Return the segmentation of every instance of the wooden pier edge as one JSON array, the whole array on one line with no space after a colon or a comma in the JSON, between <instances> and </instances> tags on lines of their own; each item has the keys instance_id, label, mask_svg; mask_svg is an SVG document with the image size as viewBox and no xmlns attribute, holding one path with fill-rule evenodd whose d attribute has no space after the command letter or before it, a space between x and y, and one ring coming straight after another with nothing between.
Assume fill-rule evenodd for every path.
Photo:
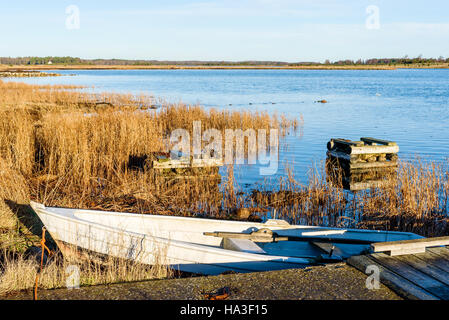
<instances>
[{"instance_id":1,"label":"wooden pier edge","mask_svg":"<svg viewBox=\"0 0 449 320\"><path fill-rule=\"evenodd\" d=\"M373 252L388 252L392 256L397 255L417 253L425 252L427 247L433 247L444 246L449 245L449 236L444 236L442 237L426 238L407 240L387 242L372 243Z\"/></svg>"},{"instance_id":2,"label":"wooden pier edge","mask_svg":"<svg viewBox=\"0 0 449 320\"><path fill-rule=\"evenodd\" d=\"M378 267L379 269L380 282L394 291L401 296L407 299L416 300L440 300L439 298L426 291L422 288L413 283L407 279L389 270L383 266L373 259L368 256L361 255L359 256L352 256L347 260L347 264L353 267L366 274L367 267L373 265Z\"/></svg>"}]
</instances>

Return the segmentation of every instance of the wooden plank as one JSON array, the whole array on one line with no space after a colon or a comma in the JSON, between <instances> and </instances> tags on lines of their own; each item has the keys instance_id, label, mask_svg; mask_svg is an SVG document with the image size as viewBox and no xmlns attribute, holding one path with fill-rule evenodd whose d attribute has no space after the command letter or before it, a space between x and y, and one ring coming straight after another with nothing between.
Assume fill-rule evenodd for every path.
<instances>
[{"instance_id":1,"label":"wooden plank","mask_svg":"<svg viewBox=\"0 0 449 320\"><path fill-rule=\"evenodd\" d=\"M264 223L264 226L268 227L268 226L272 227L281 228L295 228L291 224L284 220L280 219L268 219L267 222Z\"/></svg>"},{"instance_id":2,"label":"wooden plank","mask_svg":"<svg viewBox=\"0 0 449 320\"><path fill-rule=\"evenodd\" d=\"M216 167L223 166L223 161L215 159L193 159L191 163L189 159L184 159L174 160L168 159L170 160L158 161L153 161L153 168L162 169L177 168L200 167Z\"/></svg>"},{"instance_id":3,"label":"wooden plank","mask_svg":"<svg viewBox=\"0 0 449 320\"><path fill-rule=\"evenodd\" d=\"M322 258L327 259L343 260L343 255L344 255L340 248L331 243L315 242L310 242L312 245L316 247L322 251L327 254L322 256Z\"/></svg>"},{"instance_id":4,"label":"wooden plank","mask_svg":"<svg viewBox=\"0 0 449 320\"><path fill-rule=\"evenodd\" d=\"M179 174L177 175L162 175L158 178L160 179L173 180L208 180L212 182L215 181L220 182L217 180L221 180L221 175L213 174L205 174L189 175Z\"/></svg>"},{"instance_id":5,"label":"wooden plank","mask_svg":"<svg viewBox=\"0 0 449 320\"><path fill-rule=\"evenodd\" d=\"M433 295L441 299L448 300L449 298L449 287L443 283L403 262L396 257L390 257L385 254L381 253L375 253L370 256L377 262L386 268L395 273L411 281L416 285L431 293Z\"/></svg>"},{"instance_id":6,"label":"wooden plank","mask_svg":"<svg viewBox=\"0 0 449 320\"><path fill-rule=\"evenodd\" d=\"M366 274L367 267L373 265L378 267L380 273L379 275L381 283L382 283L403 297L410 299L417 300L439 300L439 298L433 295L405 278L398 275L386 268L379 264L368 256L353 256L348 259L347 263L357 269Z\"/></svg>"},{"instance_id":7,"label":"wooden plank","mask_svg":"<svg viewBox=\"0 0 449 320\"><path fill-rule=\"evenodd\" d=\"M304 236L280 236L275 232L274 232L269 229L263 228L256 231L249 233L227 232L204 232L203 235L207 236L211 236L225 238L231 238L246 239L258 242L290 241L307 242L323 242L330 243L353 244L357 244L368 245L374 242L370 240L359 239L355 238L340 238Z\"/></svg>"},{"instance_id":8,"label":"wooden plank","mask_svg":"<svg viewBox=\"0 0 449 320\"><path fill-rule=\"evenodd\" d=\"M350 176L354 178L354 179L358 177L365 177L382 178L396 174L397 170L397 168L393 167L390 167L386 168L379 168L359 169L355 169L345 170L345 174Z\"/></svg>"},{"instance_id":9,"label":"wooden plank","mask_svg":"<svg viewBox=\"0 0 449 320\"><path fill-rule=\"evenodd\" d=\"M352 182L348 183L349 185L349 189L352 191L358 191L373 188L379 188L385 186L387 183L387 181L383 180L372 180L374 181L360 182Z\"/></svg>"},{"instance_id":10,"label":"wooden plank","mask_svg":"<svg viewBox=\"0 0 449 320\"><path fill-rule=\"evenodd\" d=\"M376 252L394 251L403 250L420 249L430 247L434 247L438 246L449 245L449 235L444 237L424 238L419 239L405 240L399 241L383 242L373 243L372 246L373 251Z\"/></svg>"},{"instance_id":11,"label":"wooden plank","mask_svg":"<svg viewBox=\"0 0 449 320\"><path fill-rule=\"evenodd\" d=\"M227 232L204 232L203 235L207 236L211 236L224 238L245 239L256 242L272 242L280 240L288 240L288 237L278 237L276 233L267 228L263 228L256 231L249 233Z\"/></svg>"},{"instance_id":12,"label":"wooden plank","mask_svg":"<svg viewBox=\"0 0 449 320\"><path fill-rule=\"evenodd\" d=\"M428 248L427 250L432 253L436 254L448 260L449 260L449 250L445 247L435 247L433 248Z\"/></svg>"},{"instance_id":13,"label":"wooden plank","mask_svg":"<svg viewBox=\"0 0 449 320\"><path fill-rule=\"evenodd\" d=\"M331 151L327 151L327 155L328 157L331 156L338 159L339 160L348 161L352 163L354 163L358 160L357 157L358 156L353 156L343 152L333 150Z\"/></svg>"},{"instance_id":14,"label":"wooden plank","mask_svg":"<svg viewBox=\"0 0 449 320\"><path fill-rule=\"evenodd\" d=\"M392 146L397 145L397 143L392 141L385 140L368 137L362 137L360 140L364 142L372 144L373 143L385 145Z\"/></svg>"},{"instance_id":15,"label":"wooden plank","mask_svg":"<svg viewBox=\"0 0 449 320\"><path fill-rule=\"evenodd\" d=\"M377 162L363 163L354 163L350 164L350 169L367 169L386 168L395 168L399 167L397 161L375 161Z\"/></svg>"},{"instance_id":16,"label":"wooden plank","mask_svg":"<svg viewBox=\"0 0 449 320\"><path fill-rule=\"evenodd\" d=\"M449 273L448 273L437 267L428 262L428 258L430 258L430 254L428 257L424 254L419 258L413 255L409 255L397 257L399 260L408 264L414 268L424 273L449 286Z\"/></svg>"},{"instance_id":17,"label":"wooden plank","mask_svg":"<svg viewBox=\"0 0 449 320\"><path fill-rule=\"evenodd\" d=\"M422 247L418 248L411 248L409 249L405 248L384 252L390 256L398 256L409 255L423 253L427 252L425 247Z\"/></svg>"},{"instance_id":18,"label":"wooden plank","mask_svg":"<svg viewBox=\"0 0 449 320\"><path fill-rule=\"evenodd\" d=\"M362 146L364 145L362 141L349 141L342 139L338 139L338 138L336 139L330 139L336 144L341 144L347 146Z\"/></svg>"},{"instance_id":19,"label":"wooden plank","mask_svg":"<svg viewBox=\"0 0 449 320\"><path fill-rule=\"evenodd\" d=\"M223 166L223 160L221 159L193 159L192 162L192 167L216 167Z\"/></svg>"},{"instance_id":20,"label":"wooden plank","mask_svg":"<svg viewBox=\"0 0 449 320\"><path fill-rule=\"evenodd\" d=\"M399 151L399 146L384 146L371 145L367 146L360 146L362 147L356 146L352 146L350 147L351 151L351 155L372 154L383 154L398 153Z\"/></svg>"},{"instance_id":21,"label":"wooden plank","mask_svg":"<svg viewBox=\"0 0 449 320\"><path fill-rule=\"evenodd\" d=\"M249 253L266 254L266 252L255 243L252 241L247 239L225 238L224 237L222 247L225 249L229 250L245 252Z\"/></svg>"},{"instance_id":22,"label":"wooden plank","mask_svg":"<svg viewBox=\"0 0 449 320\"><path fill-rule=\"evenodd\" d=\"M429 248L425 253L415 254L415 256L421 259L425 259L426 262L441 269L442 270L449 273L449 261L448 259L441 256L432 252L431 252Z\"/></svg>"},{"instance_id":23,"label":"wooden plank","mask_svg":"<svg viewBox=\"0 0 449 320\"><path fill-rule=\"evenodd\" d=\"M186 168L190 167L190 160L188 159L182 159L178 160L168 160L161 162L157 161L153 161L153 168L160 169L180 168Z\"/></svg>"}]
</instances>

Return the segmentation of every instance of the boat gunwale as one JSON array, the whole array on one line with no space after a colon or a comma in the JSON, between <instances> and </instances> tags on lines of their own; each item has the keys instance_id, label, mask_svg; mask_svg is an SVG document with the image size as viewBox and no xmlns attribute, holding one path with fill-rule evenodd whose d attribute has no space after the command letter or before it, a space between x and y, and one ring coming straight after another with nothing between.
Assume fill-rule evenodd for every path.
<instances>
[{"instance_id":1,"label":"boat gunwale","mask_svg":"<svg viewBox=\"0 0 449 320\"><path fill-rule=\"evenodd\" d=\"M198 244L184 241L168 239L142 233L138 233L131 231L122 230L94 222L90 222L79 218L73 215L71 216L62 215L57 213L47 211L45 206L39 206L40 204L36 203L38 205L35 209L32 205L34 211L39 215L38 211L43 210L45 214L62 219L69 220L75 223L80 223L88 227L91 225L102 230L112 232L119 230L119 231L129 235L146 239L148 236L154 239L158 239L162 242L182 248L194 248L199 251L218 254L222 254L225 252L227 256L238 258L240 257L251 258L251 260L255 262L259 261L279 263L304 264L311 264L315 262L313 259L297 257L281 256L244 252L226 249L218 247ZM299 261L288 261L288 259L293 260L301 260ZM65 241L62 239L54 239L56 240ZM267 260L270 258L274 258L271 260Z\"/></svg>"},{"instance_id":2,"label":"boat gunwale","mask_svg":"<svg viewBox=\"0 0 449 320\"><path fill-rule=\"evenodd\" d=\"M232 224L241 224L255 227L260 226L265 228L268 227L272 229L280 228L280 230L303 229L317 229L333 231L334 230L346 230L346 232L361 233L381 233L395 235L406 235L414 237L425 238L417 234L411 232L407 232L383 230L357 229L351 228L342 228L315 226L296 225L284 226L271 225L267 222L271 220L286 221L281 219L269 219L266 223L252 222L246 221L226 220L203 218L172 216L148 214L142 214L126 212L122 212L106 211L86 209L80 209L57 207L48 207L40 203L31 201L30 204L35 212L35 209L43 209L49 212L47 209L53 209L57 210L60 209L69 211L71 217L73 217L79 221L85 221L89 223L101 224L95 222L91 222L75 216L76 212L85 213L104 214L114 216L124 217L128 216L145 218L171 220L197 221L206 222ZM51 212L56 215L69 217L70 216ZM141 234L131 231L125 231L130 233Z\"/></svg>"}]
</instances>

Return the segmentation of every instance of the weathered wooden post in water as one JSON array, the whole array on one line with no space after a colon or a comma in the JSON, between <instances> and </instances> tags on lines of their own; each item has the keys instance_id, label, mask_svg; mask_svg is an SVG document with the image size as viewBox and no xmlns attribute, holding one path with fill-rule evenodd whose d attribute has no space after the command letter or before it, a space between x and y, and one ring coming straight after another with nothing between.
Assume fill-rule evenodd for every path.
<instances>
[{"instance_id":1,"label":"weathered wooden post in water","mask_svg":"<svg viewBox=\"0 0 449 320\"><path fill-rule=\"evenodd\" d=\"M219 176L218 171L219 167L223 166L223 161L217 159L204 157L196 158L189 156L184 156L172 157L171 153L161 153L153 153L152 158L151 167L160 171L166 175L171 175L186 176L191 175L198 176L200 175Z\"/></svg>"},{"instance_id":2,"label":"weathered wooden post in water","mask_svg":"<svg viewBox=\"0 0 449 320\"><path fill-rule=\"evenodd\" d=\"M153 153L151 156L151 167L157 174L158 180L164 183L175 184L189 181L193 183L196 183L201 180L203 184L207 184L210 192L216 195L219 195L219 185L221 181L221 177L219 173L219 168L224 165L221 160L205 157L195 158L191 156L175 156L171 152L167 153Z\"/></svg>"},{"instance_id":3,"label":"weathered wooden post in water","mask_svg":"<svg viewBox=\"0 0 449 320\"><path fill-rule=\"evenodd\" d=\"M376 187L380 187L385 184L387 178L392 176L397 170L398 164L397 162L399 147L396 142L372 138L361 138L360 141L354 141L343 139L331 139L327 145L327 150L326 170L328 179L342 185L346 190L355 191Z\"/></svg>"}]
</instances>

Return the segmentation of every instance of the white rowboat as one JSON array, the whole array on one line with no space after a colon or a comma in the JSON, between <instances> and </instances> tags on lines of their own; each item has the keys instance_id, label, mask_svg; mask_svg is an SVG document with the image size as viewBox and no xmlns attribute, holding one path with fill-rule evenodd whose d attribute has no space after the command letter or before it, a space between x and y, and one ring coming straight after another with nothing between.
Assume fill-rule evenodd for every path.
<instances>
[{"instance_id":1,"label":"white rowboat","mask_svg":"<svg viewBox=\"0 0 449 320\"><path fill-rule=\"evenodd\" d=\"M283 220L272 220L262 223L140 214L46 207L40 203L31 202L31 206L55 241L72 245L98 253L126 259L131 259L144 264L164 264L181 271L214 275L227 271L248 272L300 268L320 261L344 259L370 250L370 243L417 239L422 237L412 233L318 227L297 225L291 225Z\"/></svg>"}]
</instances>

